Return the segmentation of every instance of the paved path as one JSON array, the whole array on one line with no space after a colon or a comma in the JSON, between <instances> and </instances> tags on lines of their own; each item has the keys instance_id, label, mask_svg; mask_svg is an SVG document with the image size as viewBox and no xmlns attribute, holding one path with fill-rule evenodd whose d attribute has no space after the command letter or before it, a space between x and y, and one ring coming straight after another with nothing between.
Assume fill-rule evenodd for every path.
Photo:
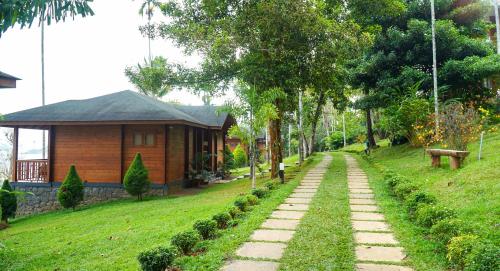
<instances>
[{"instance_id":1,"label":"paved path","mask_svg":"<svg viewBox=\"0 0 500 271\"><path fill-rule=\"evenodd\" d=\"M332 159L328 154L319 165L309 171L300 184L293 192L270 216L251 236L249 241L244 243L236 252L237 258L229 262L220 270L227 271L274 271L279 269L279 262L287 245L288 241L292 239L298 225L308 209L310 202L314 196Z\"/></svg>"},{"instance_id":2,"label":"paved path","mask_svg":"<svg viewBox=\"0 0 500 271\"><path fill-rule=\"evenodd\" d=\"M400 247L383 215L380 211L374 199L374 195L368 184L368 179L364 171L359 168L357 161L350 156L346 155L349 195L352 225L354 232L354 238L356 245L355 251L357 264L356 265L356 270L361 271L412 271L412 269L401 265L406 256L402 247Z\"/></svg>"}]
</instances>

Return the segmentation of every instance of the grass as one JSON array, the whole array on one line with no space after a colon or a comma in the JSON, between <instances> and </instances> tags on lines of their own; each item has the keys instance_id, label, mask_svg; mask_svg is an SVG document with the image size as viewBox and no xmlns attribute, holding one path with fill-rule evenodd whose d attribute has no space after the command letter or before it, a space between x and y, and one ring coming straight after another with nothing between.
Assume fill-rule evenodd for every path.
<instances>
[{"instance_id":1,"label":"grass","mask_svg":"<svg viewBox=\"0 0 500 271\"><path fill-rule=\"evenodd\" d=\"M354 254L353 235L350 220L350 215L348 199L348 192L346 176L346 165L342 153L334 153L332 163L321 184L316 195L311 203L310 208L302 220L281 261L280 270L292 270L296 271L305 270L354 270Z\"/></svg>"},{"instance_id":2,"label":"grass","mask_svg":"<svg viewBox=\"0 0 500 271\"><path fill-rule=\"evenodd\" d=\"M389 169L409 178L425 191L437 197L438 203L453 209L457 212L458 217L472 226L481 238L492 240L496 244L500 244L500 234L498 230L498 224L500 220L500 185L498 177L500 173L500 157L498 153L500 146L500 132L492 132L485 135L481 162L477 160L479 145L478 141L471 143L468 148L471 153L465 161L464 166L458 170L450 170L448 159L444 157L440 168L432 168L430 158L424 152L422 148L414 148L407 145L388 147L384 147L374 150L367 160L356 156L362 168L367 172L377 200L380 205L399 240L408 253L411 265L417 270L447 270L444 247L428 239L428 230L414 225L409 219L405 209L400 202L390 195L388 187L385 183L377 167Z\"/></svg>"},{"instance_id":3,"label":"grass","mask_svg":"<svg viewBox=\"0 0 500 271\"><path fill-rule=\"evenodd\" d=\"M133 200L124 200L85 207L75 212L69 211L59 211L13 220L9 228L0 232L0 241L6 248L0 248L0 270L138 270L138 263L135 257L143 250L163 244L168 244L170 237L181 231L190 229L195 220L211 218L215 214L228 208L239 193L249 192L250 184L248 178L225 184L215 185L203 190L199 194L188 196L160 198L153 198L140 202ZM265 218L286 194L298 183L299 173L295 178L262 204L255 208L239 226L230 230L219 239L210 244L208 253L185 261L185 270L216 270L216 266L221 264L225 255L230 255L241 240L260 224L260 220ZM286 169L288 177L296 174L297 166ZM315 163L317 158L304 166L306 168ZM269 179L258 179L258 184L262 184ZM210 268L200 268L206 263Z\"/></svg>"}]
</instances>

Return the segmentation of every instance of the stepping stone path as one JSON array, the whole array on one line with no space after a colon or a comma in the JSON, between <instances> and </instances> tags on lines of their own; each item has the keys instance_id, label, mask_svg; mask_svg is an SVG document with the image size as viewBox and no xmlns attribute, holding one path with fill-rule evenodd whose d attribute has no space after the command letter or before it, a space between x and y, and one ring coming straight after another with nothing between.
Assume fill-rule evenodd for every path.
<instances>
[{"instance_id":1,"label":"stepping stone path","mask_svg":"<svg viewBox=\"0 0 500 271\"><path fill-rule=\"evenodd\" d=\"M244 243L236 252L237 258L229 261L222 267L221 271L274 271L279 269L279 262L290 239L291 240L300 221L307 211L310 203L315 194L332 159L330 156L325 156L322 162L313 169L311 169L291 195L281 204L277 208L263 224L250 237L249 241ZM359 238L367 238L362 236Z\"/></svg>"},{"instance_id":2,"label":"stepping stone path","mask_svg":"<svg viewBox=\"0 0 500 271\"><path fill-rule=\"evenodd\" d=\"M414 270L404 265L403 262L406 256L402 248L399 244L386 221L384 215L380 213L372 191L369 187L368 179L364 171L359 168L357 161L350 156L346 155L348 183L352 225L354 232L354 239L356 243L355 253L357 262L356 266L356 270L361 271L410 271Z\"/></svg>"}]
</instances>

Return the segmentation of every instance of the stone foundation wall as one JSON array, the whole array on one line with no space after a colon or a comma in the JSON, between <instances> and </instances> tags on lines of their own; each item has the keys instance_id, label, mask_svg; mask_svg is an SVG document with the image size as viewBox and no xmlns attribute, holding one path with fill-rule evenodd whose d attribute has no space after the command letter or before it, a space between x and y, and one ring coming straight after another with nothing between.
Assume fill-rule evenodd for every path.
<instances>
[{"instance_id":1,"label":"stone foundation wall","mask_svg":"<svg viewBox=\"0 0 500 271\"><path fill-rule=\"evenodd\" d=\"M33 193L35 195L27 195L24 200L18 201L18 207L16 216L22 216L50 211L60 209L62 208L57 199L57 191L61 183L57 182L51 183L26 183L20 182L11 184L15 190ZM127 198L131 197L125 190L121 184L97 183L84 183L84 200L82 204L87 205L112 200ZM146 195L160 196L167 195L168 185L152 185L151 189Z\"/></svg>"}]
</instances>

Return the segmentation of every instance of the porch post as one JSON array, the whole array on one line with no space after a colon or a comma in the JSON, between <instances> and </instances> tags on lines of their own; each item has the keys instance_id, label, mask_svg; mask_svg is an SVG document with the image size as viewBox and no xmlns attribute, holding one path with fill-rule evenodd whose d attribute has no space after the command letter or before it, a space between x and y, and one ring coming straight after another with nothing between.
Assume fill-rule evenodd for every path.
<instances>
[{"instance_id":1,"label":"porch post","mask_svg":"<svg viewBox=\"0 0 500 271\"><path fill-rule=\"evenodd\" d=\"M186 178L187 180L189 169L189 148L190 144L189 135L190 128L187 126L185 126L184 131L184 178Z\"/></svg>"},{"instance_id":2,"label":"porch post","mask_svg":"<svg viewBox=\"0 0 500 271\"><path fill-rule=\"evenodd\" d=\"M48 175L47 173L48 178L47 182L53 182L54 180L54 162L55 142L55 129L53 125L49 126L48 139Z\"/></svg>"},{"instance_id":3,"label":"porch post","mask_svg":"<svg viewBox=\"0 0 500 271\"><path fill-rule=\"evenodd\" d=\"M125 152L124 153L125 145L125 125L121 124L123 125L120 125L120 175L119 173L120 179L120 183L123 184L124 174L124 170Z\"/></svg>"},{"instance_id":4,"label":"porch post","mask_svg":"<svg viewBox=\"0 0 500 271\"><path fill-rule=\"evenodd\" d=\"M12 164L12 179L15 183L16 182L18 181L17 176L17 170L18 150L18 144L19 132L19 128L15 126L13 136L14 136L13 140L12 159L11 166Z\"/></svg>"}]
</instances>

